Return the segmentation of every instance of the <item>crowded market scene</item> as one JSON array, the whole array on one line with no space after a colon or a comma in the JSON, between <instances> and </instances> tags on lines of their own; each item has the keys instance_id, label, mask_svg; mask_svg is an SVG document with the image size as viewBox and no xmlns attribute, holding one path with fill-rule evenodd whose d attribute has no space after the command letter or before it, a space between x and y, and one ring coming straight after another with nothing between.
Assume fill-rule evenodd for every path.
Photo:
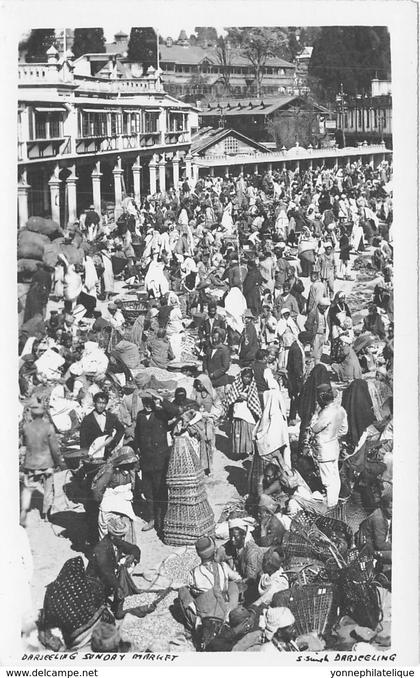
<instances>
[{"instance_id":1,"label":"crowded market scene","mask_svg":"<svg viewBox=\"0 0 420 678\"><path fill-rule=\"evenodd\" d=\"M393 251L392 153L374 163L366 157L348 158L339 163L278 164L234 168L226 173L181 174L177 185L139 196L123 190L118 216L92 203L73 220L60 223L43 214L29 216L18 237L19 307L19 464L22 571L22 642L26 652L298 652L339 651L381 655L391 644L393 436Z\"/></svg>"}]
</instances>

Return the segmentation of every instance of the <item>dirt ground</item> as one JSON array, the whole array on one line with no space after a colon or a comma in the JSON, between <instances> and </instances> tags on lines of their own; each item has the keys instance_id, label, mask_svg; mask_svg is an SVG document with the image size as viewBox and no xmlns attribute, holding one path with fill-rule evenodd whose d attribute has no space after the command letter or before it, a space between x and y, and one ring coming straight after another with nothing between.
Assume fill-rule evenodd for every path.
<instances>
[{"instance_id":1,"label":"dirt ground","mask_svg":"<svg viewBox=\"0 0 420 678\"><path fill-rule=\"evenodd\" d=\"M37 509L32 509L28 516L27 530L34 561L34 575L32 585L32 595L35 608L39 609L42 605L46 585L56 577L65 561L82 553L81 545L85 527L83 512L63 511L53 514L51 523L42 522ZM210 477L206 478L206 487L209 501L217 522L224 506L232 499L247 492L247 479L249 462L231 459L229 453L229 441L224 431L219 431L217 437L217 449L214 456L214 466ZM185 550L164 545L153 530L142 532L143 520L139 517L136 523L137 542L141 550L141 562L135 571L138 573L156 566L166 557L172 553ZM186 649L192 649L184 635L181 625L175 622L172 617L173 630L172 639L157 639L153 649L167 649L177 646L180 650L184 644ZM364 305L367 288L373 286L373 280L368 286L365 281L336 281L336 291L341 289ZM132 615L128 615L124 621L124 626L129 629L133 624L142 625L143 620L133 621ZM164 600L158 608L164 608L169 616L168 607L174 596ZM151 649L142 647L141 643L134 642L134 649ZM355 322L360 321L365 311L356 315ZM297 434L298 426L289 432ZM158 609L152 616L163 614ZM305 281L307 289L309 281Z\"/></svg>"}]
</instances>

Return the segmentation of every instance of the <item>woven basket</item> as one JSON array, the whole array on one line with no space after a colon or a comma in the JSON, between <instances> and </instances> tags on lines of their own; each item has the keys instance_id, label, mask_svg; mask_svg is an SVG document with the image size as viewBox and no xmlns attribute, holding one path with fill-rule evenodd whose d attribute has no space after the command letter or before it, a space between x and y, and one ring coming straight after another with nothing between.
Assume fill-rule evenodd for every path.
<instances>
[{"instance_id":1,"label":"woven basket","mask_svg":"<svg viewBox=\"0 0 420 678\"><path fill-rule=\"evenodd\" d=\"M360 625L375 629L381 620L382 612L377 588L373 581L373 563L369 561L365 561L355 560L341 573L340 582L341 601L340 608Z\"/></svg>"},{"instance_id":2,"label":"woven basket","mask_svg":"<svg viewBox=\"0 0 420 678\"><path fill-rule=\"evenodd\" d=\"M336 613L335 590L333 584L308 584L297 588L284 590L274 594L272 602L273 607L285 606L290 609L295 618L296 628L299 635L316 632L321 637L327 635L334 621Z\"/></svg>"}]
</instances>

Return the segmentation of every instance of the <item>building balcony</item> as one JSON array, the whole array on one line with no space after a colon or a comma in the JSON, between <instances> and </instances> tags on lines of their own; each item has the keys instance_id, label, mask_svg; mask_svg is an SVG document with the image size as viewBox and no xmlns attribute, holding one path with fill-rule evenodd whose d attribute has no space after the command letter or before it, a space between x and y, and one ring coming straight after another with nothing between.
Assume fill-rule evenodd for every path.
<instances>
[{"instance_id":1,"label":"building balcony","mask_svg":"<svg viewBox=\"0 0 420 678\"><path fill-rule=\"evenodd\" d=\"M47 139L40 139L23 142L18 142L18 161L45 159L71 154L71 138L67 136L66 136Z\"/></svg>"},{"instance_id":2,"label":"building balcony","mask_svg":"<svg viewBox=\"0 0 420 678\"><path fill-rule=\"evenodd\" d=\"M92 136L80 137L75 140L75 150L78 155L94 153L107 152L119 150L118 136L114 135L113 136L99 135L94 135Z\"/></svg>"},{"instance_id":3,"label":"building balcony","mask_svg":"<svg viewBox=\"0 0 420 678\"><path fill-rule=\"evenodd\" d=\"M177 131L167 131L164 136L164 143L169 145L174 144L188 143L190 140L190 135L188 130L181 130Z\"/></svg>"}]
</instances>

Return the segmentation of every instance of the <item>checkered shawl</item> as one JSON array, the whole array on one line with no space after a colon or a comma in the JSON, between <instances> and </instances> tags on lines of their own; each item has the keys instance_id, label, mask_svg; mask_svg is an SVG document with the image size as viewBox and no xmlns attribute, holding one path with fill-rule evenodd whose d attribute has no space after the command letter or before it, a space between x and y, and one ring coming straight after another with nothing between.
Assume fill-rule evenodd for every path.
<instances>
[{"instance_id":1,"label":"checkered shawl","mask_svg":"<svg viewBox=\"0 0 420 678\"><path fill-rule=\"evenodd\" d=\"M238 374L234 381L230 386L225 398L224 403L225 411L227 412L230 406L236 402L241 392L245 391L247 394L247 403L248 407L257 421L262 416L262 411L256 384L254 377L248 387L245 387L243 383L241 374Z\"/></svg>"}]
</instances>

